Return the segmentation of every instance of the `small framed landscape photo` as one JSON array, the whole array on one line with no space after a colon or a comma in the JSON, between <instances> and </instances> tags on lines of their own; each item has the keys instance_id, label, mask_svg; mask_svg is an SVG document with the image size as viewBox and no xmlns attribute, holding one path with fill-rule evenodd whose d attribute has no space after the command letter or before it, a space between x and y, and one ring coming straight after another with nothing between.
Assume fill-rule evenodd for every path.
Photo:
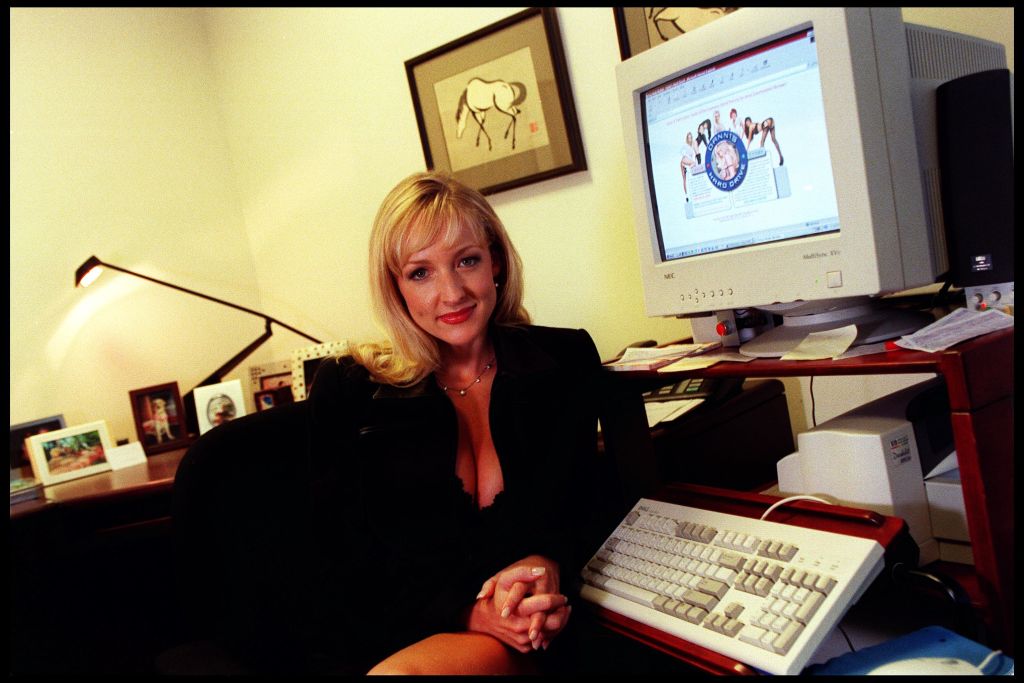
<instances>
[{"instance_id":1,"label":"small framed landscape photo","mask_svg":"<svg viewBox=\"0 0 1024 683\"><path fill-rule=\"evenodd\" d=\"M106 422L101 420L31 436L28 440L29 452L35 477L46 486L111 470L106 454L113 446Z\"/></svg>"},{"instance_id":2,"label":"small framed landscape photo","mask_svg":"<svg viewBox=\"0 0 1024 683\"><path fill-rule=\"evenodd\" d=\"M10 466L11 470L30 468L31 463L27 440L30 437L38 434L56 431L66 427L64 416L59 414L10 426Z\"/></svg>"},{"instance_id":3,"label":"small framed landscape photo","mask_svg":"<svg viewBox=\"0 0 1024 683\"><path fill-rule=\"evenodd\" d=\"M137 434L144 451L149 455L186 446L189 442L184 416L183 404L176 381L135 390L129 392Z\"/></svg>"}]
</instances>

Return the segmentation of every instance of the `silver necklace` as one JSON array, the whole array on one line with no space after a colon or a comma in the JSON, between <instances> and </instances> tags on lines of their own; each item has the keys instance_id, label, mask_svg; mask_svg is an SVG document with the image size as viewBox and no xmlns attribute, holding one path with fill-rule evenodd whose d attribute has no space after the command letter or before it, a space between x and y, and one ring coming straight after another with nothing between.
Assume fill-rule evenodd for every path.
<instances>
[{"instance_id":1,"label":"silver necklace","mask_svg":"<svg viewBox=\"0 0 1024 683\"><path fill-rule=\"evenodd\" d=\"M456 390L460 396L465 396L470 388L476 384L480 383L483 376L485 374L493 367L495 360L493 356L487 363L479 375L468 385L464 388ZM449 392L450 387L441 382L438 377L438 381L442 389L445 393Z\"/></svg>"}]
</instances>

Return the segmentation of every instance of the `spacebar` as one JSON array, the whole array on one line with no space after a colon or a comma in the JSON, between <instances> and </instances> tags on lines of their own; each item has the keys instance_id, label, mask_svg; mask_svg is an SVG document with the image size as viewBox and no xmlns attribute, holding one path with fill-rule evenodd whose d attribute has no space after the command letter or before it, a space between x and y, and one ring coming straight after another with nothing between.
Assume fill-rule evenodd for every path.
<instances>
[{"instance_id":1,"label":"spacebar","mask_svg":"<svg viewBox=\"0 0 1024 683\"><path fill-rule=\"evenodd\" d=\"M608 578L600 587L607 592L637 603L650 607L654 607L654 601L659 595L653 592L624 582L613 578Z\"/></svg>"}]
</instances>

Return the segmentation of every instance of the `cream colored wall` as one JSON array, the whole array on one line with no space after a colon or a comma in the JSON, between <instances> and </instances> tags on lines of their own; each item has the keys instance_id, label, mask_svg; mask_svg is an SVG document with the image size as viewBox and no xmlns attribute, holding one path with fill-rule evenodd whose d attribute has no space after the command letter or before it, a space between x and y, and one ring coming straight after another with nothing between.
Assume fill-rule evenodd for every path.
<instances>
[{"instance_id":1,"label":"cream colored wall","mask_svg":"<svg viewBox=\"0 0 1024 683\"><path fill-rule=\"evenodd\" d=\"M219 9L206 14L238 184L265 300L292 302L297 320L316 319L340 338L379 337L367 300L367 238L374 211L388 189L404 176L426 168L403 62L514 13L516 8L402 9ZM645 318L629 200L624 174L624 151L614 89L614 68L619 59L612 11L606 9L559 9L560 22L589 170L491 196L527 266L527 305L539 324L587 327L603 354L610 355L637 338L652 337L664 341L689 334L688 323Z\"/></svg>"},{"instance_id":2,"label":"cream colored wall","mask_svg":"<svg viewBox=\"0 0 1024 683\"><path fill-rule=\"evenodd\" d=\"M87 291L73 288L74 272L90 255L242 304L259 307L255 265L237 194L199 11L174 9L20 9L10 9L10 349L10 424L61 413L69 425L107 419L113 439L136 438L128 391L176 380L185 392L261 332L262 324L255 318L123 275L107 274Z\"/></svg>"},{"instance_id":3,"label":"cream colored wall","mask_svg":"<svg viewBox=\"0 0 1024 683\"><path fill-rule=\"evenodd\" d=\"M176 379L184 392L261 331L256 319L124 276L105 278L86 293L71 288L73 270L90 254L259 309L323 339L376 337L366 289L366 236L376 206L392 183L424 166L403 61L514 13L514 7L451 9L11 9L11 423L63 412L70 423L107 418L116 437L134 437L127 391ZM613 77L619 56L610 8L562 8L558 12L589 170L492 196L492 200L524 256L528 280L527 302L538 324L585 326L607 357L632 340L649 337L663 342L689 333L686 322L645 318ZM1012 8L974 10L911 8L907 19L1007 42L1012 69ZM906 378L823 378L815 381L818 421L899 387ZM283 359L306 341L280 330L255 360ZM808 422L806 383L787 379L794 425L799 431Z\"/></svg>"}]
</instances>

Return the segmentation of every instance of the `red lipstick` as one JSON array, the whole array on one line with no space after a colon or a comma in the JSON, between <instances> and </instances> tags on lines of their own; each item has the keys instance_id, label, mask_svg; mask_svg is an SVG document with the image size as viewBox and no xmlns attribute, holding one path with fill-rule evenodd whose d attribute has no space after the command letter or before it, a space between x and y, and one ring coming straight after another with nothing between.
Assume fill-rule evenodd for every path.
<instances>
[{"instance_id":1,"label":"red lipstick","mask_svg":"<svg viewBox=\"0 0 1024 683\"><path fill-rule=\"evenodd\" d=\"M455 312L449 313L439 316L440 321L447 324L454 325L462 323L469 319L473 311L473 307L471 306Z\"/></svg>"}]
</instances>

